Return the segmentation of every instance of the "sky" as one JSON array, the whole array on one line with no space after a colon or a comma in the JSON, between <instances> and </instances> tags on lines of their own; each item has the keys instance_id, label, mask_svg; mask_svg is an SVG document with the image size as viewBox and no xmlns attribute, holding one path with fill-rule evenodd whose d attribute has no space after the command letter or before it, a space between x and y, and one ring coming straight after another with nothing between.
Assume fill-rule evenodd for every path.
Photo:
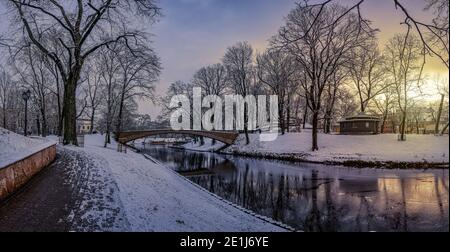
<instances>
[{"instance_id":1,"label":"sky","mask_svg":"<svg viewBox=\"0 0 450 252\"><path fill-rule=\"evenodd\" d=\"M164 15L157 24L153 25L150 30L155 36L153 40L155 49L161 58L163 69L160 80L157 84L157 93L163 96L169 84L178 80L189 81L197 70L201 67L220 62L227 48L240 41L247 41L259 52L263 51L268 45L268 41L284 23L284 19L291 9L295 7L296 0L161 0L160 4ZM381 46L394 34L405 31L405 26L400 24L404 18L401 12L395 9L392 0L365 0L362 9L362 14L373 22L374 26L380 29L379 38ZM430 15L423 11L424 0L403 0L409 11L422 20L430 20ZM448 75L448 71L438 60L430 60L425 71L431 76L436 72ZM141 102L139 107L140 113L149 113L154 119L160 111L158 107L148 102ZM348 5L355 2L351 0L342 0L341 3Z\"/></svg>"},{"instance_id":2,"label":"sky","mask_svg":"<svg viewBox=\"0 0 450 252\"><path fill-rule=\"evenodd\" d=\"M159 81L156 85L157 96L163 96L170 83L180 80L189 81L197 70L202 67L220 62L227 48L240 41L247 41L254 47L257 52L261 52L266 48L268 41L284 23L284 18L295 5L298 0L159 0L159 5L162 9L163 14L158 23L145 25L148 32L152 33L153 47L161 59L163 70ZM362 6L362 15L373 21L373 26L380 29L379 38L381 46L396 33L405 32L406 27L400 24L404 18L403 14L394 8L393 0L365 0ZM430 20L430 14L423 11L424 0L401 0L405 5L410 13L424 21ZM425 70L430 76L440 72L448 76L448 70L438 60L430 60ZM139 113L149 114L155 119L161 110L150 102L139 101ZM350 5L357 0L336 0L345 5ZM311 0L311 2L322 2L322 0ZM0 32L4 25L0 21Z\"/></svg>"}]
</instances>

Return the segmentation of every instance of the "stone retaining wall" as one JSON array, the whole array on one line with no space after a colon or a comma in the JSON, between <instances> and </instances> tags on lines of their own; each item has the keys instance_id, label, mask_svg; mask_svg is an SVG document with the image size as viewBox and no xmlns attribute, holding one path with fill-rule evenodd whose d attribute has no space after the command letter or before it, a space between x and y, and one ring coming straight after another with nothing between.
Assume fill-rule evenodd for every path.
<instances>
[{"instance_id":1,"label":"stone retaining wall","mask_svg":"<svg viewBox=\"0 0 450 252\"><path fill-rule=\"evenodd\" d=\"M20 160L5 167L0 167L0 201L4 200L5 198L9 196L21 187L27 182L35 175L45 167L51 163L56 157L56 143L24 158Z\"/></svg>"}]
</instances>

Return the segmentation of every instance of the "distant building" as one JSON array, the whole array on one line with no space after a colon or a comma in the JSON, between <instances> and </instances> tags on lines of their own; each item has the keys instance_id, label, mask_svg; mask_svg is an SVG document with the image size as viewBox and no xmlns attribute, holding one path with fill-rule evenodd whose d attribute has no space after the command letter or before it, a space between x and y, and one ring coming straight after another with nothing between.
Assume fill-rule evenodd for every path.
<instances>
[{"instance_id":1,"label":"distant building","mask_svg":"<svg viewBox=\"0 0 450 252\"><path fill-rule=\"evenodd\" d=\"M345 135L364 135L379 134L379 128L380 120L378 117L362 113L356 116L348 117L346 119L339 122L340 125L339 130L340 134Z\"/></svg>"},{"instance_id":2,"label":"distant building","mask_svg":"<svg viewBox=\"0 0 450 252\"><path fill-rule=\"evenodd\" d=\"M80 134L88 134L90 133L93 126L91 125L91 121L88 119L78 119L77 122L77 132Z\"/></svg>"}]
</instances>

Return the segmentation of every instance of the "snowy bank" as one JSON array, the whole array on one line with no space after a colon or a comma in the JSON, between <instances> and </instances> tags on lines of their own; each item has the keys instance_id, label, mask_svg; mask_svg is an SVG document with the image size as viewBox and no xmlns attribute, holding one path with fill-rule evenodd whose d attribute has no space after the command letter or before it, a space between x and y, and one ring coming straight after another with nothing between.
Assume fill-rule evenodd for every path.
<instances>
[{"instance_id":1,"label":"snowy bank","mask_svg":"<svg viewBox=\"0 0 450 252\"><path fill-rule=\"evenodd\" d=\"M250 135L251 141L249 145L245 145L245 138L242 134L234 145L228 148L224 152L245 155L250 155L264 157L271 157L283 159L289 159L301 161L318 162L341 164L362 162L363 164L376 163L382 165L391 162L397 164L401 163L434 164L448 164L449 160L449 139L448 135L444 136L424 135L407 135L407 141L403 142L397 140L397 135L393 134L371 135L363 136L319 134L318 138L319 144L319 151L311 152L311 132L306 131L301 133L288 133L283 136L279 136L274 142L260 142L258 133Z\"/></svg>"},{"instance_id":2,"label":"snowy bank","mask_svg":"<svg viewBox=\"0 0 450 252\"><path fill-rule=\"evenodd\" d=\"M2 128L0 128L0 168L5 167L29 156L44 149L56 144L56 142L41 138L33 138L25 137Z\"/></svg>"},{"instance_id":3,"label":"snowy bank","mask_svg":"<svg viewBox=\"0 0 450 252\"><path fill-rule=\"evenodd\" d=\"M102 171L101 176L109 176L118 188L119 207L123 210L127 225L117 229L121 231L186 231L190 232L231 231L235 232L262 231L287 231L280 227L262 219L251 215L210 194L189 182L185 179L171 170L147 159L143 155L128 151L128 153L118 153L116 144L112 144L109 148L102 148L103 137L99 135L86 136L85 148L63 147L69 150L82 153ZM85 215L89 216L100 215L101 211L93 207ZM84 206L94 206L102 203L85 202Z\"/></svg>"}]
</instances>

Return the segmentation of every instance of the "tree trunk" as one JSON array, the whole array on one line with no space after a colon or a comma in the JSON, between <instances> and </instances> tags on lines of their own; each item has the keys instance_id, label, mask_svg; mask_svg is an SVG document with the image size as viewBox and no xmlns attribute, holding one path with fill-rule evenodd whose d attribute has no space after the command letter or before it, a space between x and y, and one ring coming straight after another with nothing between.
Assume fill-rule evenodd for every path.
<instances>
[{"instance_id":1,"label":"tree trunk","mask_svg":"<svg viewBox=\"0 0 450 252\"><path fill-rule=\"evenodd\" d=\"M445 127L442 129L441 134L442 135L444 135L446 130L448 129L449 125L449 123L447 123Z\"/></svg>"},{"instance_id":2,"label":"tree trunk","mask_svg":"<svg viewBox=\"0 0 450 252\"><path fill-rule=\"evenodd\" d=\"M384 134L385 127L387 119L387 109L383 115L383 116L380 132L382 134Z\"/></svg>"},{"instance_id":3,"label":"tree trunk","mask_svg":"<svg viewBox=\"0 0 450 252\"><path fill-rule=\"evenodd\" d=\"M308 102L307 100L307 104L306 104L304 113L303 118L303 129L306 129L306 122L308 115Z\"/></svg>"},{"instance_id":4,"label":"tree trunk","mask_svg":"<svg viewBox=\"0 0 450 252\"><path fill-rule=\"evenodd\" d=\"M3 105L3 128L6 129L6 115L7 117L6 112L6 107L7 106Z\"/></svg>"},{"instance_id":5,"label":"tree trunk","mask_svg":"<svg viewBox=\"0 0 450 252\"><path fill-rule=\"evenodd\" d=\"M42 123L42 137L47 137L48 133L46 116L46 111L45 111L46 109L43 105L41 109L40 113L41 111Z\"/></svg>"},{"instance_id":6,"label":"tree trunk","mask_svg":"<svg viewBox=\"0 0 450 252\"><path fill-rule=\"evenodd\" d=\"M38 114L36 117L36 121L37 133L38 136L41 135L41 127L40 122Z\"/></svg>"},{"instance_id":7,"label":"tree trunk","mask_svg":"<svg viewBox=\"0 0 450 252\"><path fill-rule=\"evenodd\" d=\"M245 103L244 108L244 131L246 139L246 145L249 145L250 142L248 130L248 104Z\"/></svg>"},{"instance_id":8,"label":"tree trunk","mask_svg":"<svg viewBox=\"0 0 450 252\"><path fill-rule=\"evenodd\" d=\"M313 120L312 125L313 123L312 136L312 151L316 151L319 150L318 143L318 121L319 113L316 109L316 111L313 111Z\"/></svg>"},{"instance_id":9,"label":"tree trunk","mask_svg":"<svg viewBox=\"0 0 450 252\"><path fill-rule=\"evenodd\" d=\"M93 125L94 127L95 112L96 112L95 108L92 108L90 119L91 128L90 130L90 134L93 134L93 129L94 131Z\"/></svg>"},{"instance_id":10,"label":"tree trunk","mask_svg":"<svg viewBox=\"0 0 450 252\"><path fill-rule=\"evenodd\" d=\"M420 134L420 128L419 130L420 126L419 128L419 122L420 121L416 120L416 134Z\"/></svg>"},{"instance_id":11,"label":"tree trunk","mask_svg":"<svg viewBox=\"0 0 450 252\"><path fill-rule=\"evenodd\" d=\"M402 113L402 119L400 132L401 136L400 140L402 141L406 141L405 135L406 129L406 111Z\"/></svg>"},{"instance_id":12,"label":"tree trunk","mask_svg":"<svg viewBox=\"0 0 450 252\"><path fill-rule=\"evenodd\" d=\"M441 98L441 100L440 105L437 116L435 128L435 133L436 135L439 134L439 127L442 113L443 107L445 97L442 93Z\"/></svg>"},{"instance_id":13,"label":"tree trunk","mask_svg":"<svg viewBox=\"0 0 450 252\"><path fill-rule=\"evenodd\" d=\"M64 133L64 145L68 145L72 144L74 145L78 145L77 139L76 124L76 82L76 78L72 77L67 82L65 86L64 99L64 107L63 111L64 117L63 121Z\"/></svg>"},{"instance_id":14,"label":"tree trunk","mask_svg":"<svg viewBox=\"0 0 450 252\"><path fill-rule=\"evenodd\" d=\"M111 141L111 137L110 136L112 116L111 113L110 101L108 101L108 109L106 123L105 141L104 145L105 149L109 143L110 145Z\"/></svg>"},{"instance_id":15,"label":"tree trunk","mask_svg":"<svg viewBox=\"0 0 450 252\"><path fill-rule=\"evenodd\" d=\"M283 135L285 134L285 130L284 115L284 102L280 102L279 107L279 127L281 130L281 134Z\"/></svg>"},{"instance_id":16,"label":"tree trunk","mask_svg":"<svg viewBox=\"0 0 450 252\"><path fill-rule=\"evenodd\" d=\"M325 127L324 131L326 134L330 134L331 132L331 112L329 111L327 111L325 117L326 117L325 120Z\"/></svg>"},{"instance_id":17,"label":"tree trunk","mask_svg":"<svg viewBox=\"0 0 450 252\"><path fill-rule=\"evenodd\" d=\"M119 110L118 119L116 127L116 132L118 133L122 131L122 125L123 115L124 97L125 97L124 90L122 90L121 98L119 106ZM116 137L116 139L118 135L117 133ZM118 140L117 138L116 140Z\"/></svg>"},{"instance_id":18,"label":"tree trunk","mask_svg":"<svg viewBox=\"0 0 450 252\"><path fill-rule=\"evenodd\" d=\"M60 87L59 81L57 76L56 78L56 82L57 94L56 93L57 98L58 114L58 136L62 136L63 124L63 119L64 115L62 113L63 109L61 107Z\"/></svg>"},{"instance_id":19,"label":"tree trunk","mask_svg":"<svg viewBox=\"0 0 450 252\"><path fill-rule=\"evenodd\" d=\"M364 102L361 102L361 113L364 114L365 112L365 106Z\"/></svg>"},{"instance_id":20,"label":"tree trunk","mask_svg":"<svg viewBox=\"0 0 450 252\"><path fill-rule=\"evenodd\" d=\"M110 143L110 137L109 126L107 126L105 134L105 139L104 148L105 148L108 146L106 145Z\"/></svg>"},{"instance_id":21,"label":"tree trunk","mask_svg":"<svg viewBox=\"0 0 450 252\"><path fill-rule=\"evenodd\" d=\"M287 128L286 129L289 134L290 131L290 123L291 117L290 113L291 115L290 106L290 98L288 98L288 103L286 111L286 123L285 123Z\"/></svg>"}]
</instances>

